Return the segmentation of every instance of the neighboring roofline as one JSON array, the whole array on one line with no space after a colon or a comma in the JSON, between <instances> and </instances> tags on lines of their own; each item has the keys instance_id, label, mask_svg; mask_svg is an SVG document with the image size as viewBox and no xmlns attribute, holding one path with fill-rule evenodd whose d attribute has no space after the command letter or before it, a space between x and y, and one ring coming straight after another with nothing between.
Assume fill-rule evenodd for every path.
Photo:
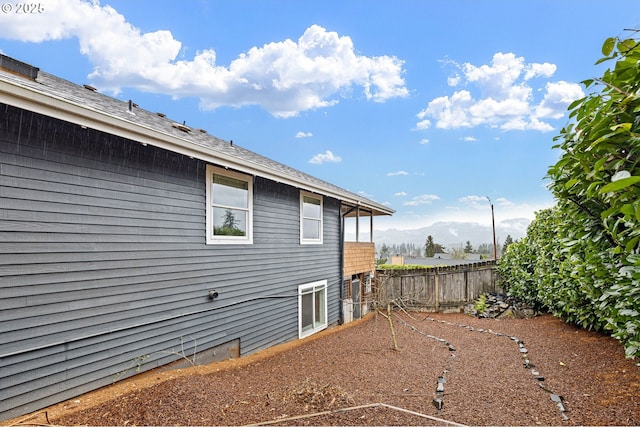
<instances>
[{"instance_id":1,"label":"neighboring roofline","mask_svg":"<svg viewBox=\"0 0 640 427\"><path fill-rule=\"evenodd\" d=\"M370 210L375 215L392 215L395 211L388 207L350 192L315 184L249 161L245 159L240 160L232 156L155 129L130 121L49 93L45 93L10 80L4 80L0 74L0 102L89 128L101 131L141 143L150 145L208 162L272 180L338 199L347 204Z\"/></svg>"}]
</instances>

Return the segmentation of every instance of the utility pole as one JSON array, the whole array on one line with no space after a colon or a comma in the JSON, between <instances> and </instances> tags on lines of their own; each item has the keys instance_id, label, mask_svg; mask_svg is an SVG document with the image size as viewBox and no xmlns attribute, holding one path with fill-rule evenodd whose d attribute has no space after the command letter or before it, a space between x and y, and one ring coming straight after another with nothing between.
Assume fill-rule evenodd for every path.
<instances>
[{"instance_id":1,"label":"utility pole","mask_svg":"<svg viewBox=\"0 0 640 427\"><path fill-rule=\"evenodd\" d=\"M494 212L494 208L493 204L488 196L485 196L489 202L490 203L492 220L493 241L494 260L497 261L497 249L496 236L495 227Z\"/></svg>"}]
</instances>

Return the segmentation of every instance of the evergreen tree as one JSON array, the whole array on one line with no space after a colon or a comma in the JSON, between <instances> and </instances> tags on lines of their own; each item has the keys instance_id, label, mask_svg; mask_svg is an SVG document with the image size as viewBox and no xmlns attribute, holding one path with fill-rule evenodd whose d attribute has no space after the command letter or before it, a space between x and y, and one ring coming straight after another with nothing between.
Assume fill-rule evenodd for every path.
<instances>
[{"instance_id":1,"label":"evergreen tree","mask_svg":"<svg viewBox=\"0 0 640 427\"><path fill-rule=\"evenodd\" d=\"M381 247L380 252L381 258L388 258L390 251L390 249L384 242Z\"/></svg>"},{"instance_id":2,"label":"evergreen tree","mask_svg":"<svg viewBox=\"0 0 640 427\"><path fill-rule=\"evenodd\" d=\"M431 235L429 235L426 240L425 247L425 257L434 257L435 253L436 253L435 244Z\"/></svg>"},{"instance_id":3,"label":"evergreen tree","mask_svg":"<svg viewBox=\"0 0 640 427\"><path fill-rule=\"evenodd\" d=\"M467 240L466 245L464 249L464 252L468 254L473 252L473 248L469 240L468 242Z\"/></svg>"},{"instance_id":4,"label":"evergreen tree","mask_svg":"<svg viewBox=\"0 0 640 427\"><path fill-rule=\"evenodd\" d=\"M445 248L441 245L437 243L434 242L433 238L430 234L426 240L425 246L424 247L424 251L425 257L434 257L436 253L443 253L445 252Z\"/></svg>"},{"instance_id":5,"label":"evergreen tree","mask_svg":"<svg viewBox=\"0 0 640 427\"><path fill-rule=\"evenodd\" d=\"M405 243L400 244L399 253L401 255L406 255L407 253L407 248Z\"/></svg>"},{"instance_id":6,"label":"evergreen tree","mask_svg":"<svg viewBox=\"0 0 640 427\"><path fill-rule=\"evenodd\" d=\"M482 254L492 254L492 245L488 245L487 243L483 243L478 246L477 253Z\"/></svg>"},{"instance_id":7,"label":"evergreen tree","mask_svg":"<svg viewBox=\"0 0 640 427\"><path fill-rule=\"evenodd\" d=\"M225 228L232 229L236 229L237 227L237 221L232 211L228 209L225 212L224 222L222 227Z\"/></svg>"},{"instance_id":8,"label":"evergreen tree","mask_svg":"<svg viewBox=\"0 0 640 427\"><path fill-rule=\"evenodd\" d=\"M508 246L514 242L511 236L509 235L508 235L505 240L502 249L502 255L504 255L506 253L507 249Z\"/></svg>"}]
</instances>

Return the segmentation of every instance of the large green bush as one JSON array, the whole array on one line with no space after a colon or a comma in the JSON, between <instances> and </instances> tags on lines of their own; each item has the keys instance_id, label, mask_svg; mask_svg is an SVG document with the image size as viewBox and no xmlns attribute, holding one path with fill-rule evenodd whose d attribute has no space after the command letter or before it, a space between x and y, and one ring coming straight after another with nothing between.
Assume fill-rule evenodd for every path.
<instances>
[{"instance_id":1,"label":"large green bush","mask_svg":"<svg viewBox=\"0 0 640 427\"><path fill-rule=\"evenodd\" d=\"M612 38L605 41L602 51L605 56L598 62L615 61L614 67L607 70L602 77L584 81L585 88L593 91L569 107L573 122L562 130L557 138L562 154L558 162L548 170L552 189L558 206L538 213L525 238L509 247L498 267L508 292L528 302L543 306L556 315L586 328L608 331L625 345L627 357L640 356L640 166L640 43L634 39L621 40Z\"/></svg>"}]
</instances>

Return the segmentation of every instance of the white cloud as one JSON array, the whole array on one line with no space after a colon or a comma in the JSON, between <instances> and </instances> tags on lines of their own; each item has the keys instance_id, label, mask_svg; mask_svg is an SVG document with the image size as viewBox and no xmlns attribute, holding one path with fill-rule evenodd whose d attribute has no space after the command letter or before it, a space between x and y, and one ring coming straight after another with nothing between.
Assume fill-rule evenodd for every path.
<instances>
[{"instance_id":1,"label":"white cloud","mask_svg":"<svg viewBox=\"0 0 640 427\"><path fill-rule=\"evenodd\" d=\"M1 38L37 43L45 41L78 38L81 53L88 57L94 68L89 77L93 85L102 90L118 93L123 87L180 97L199 97L202 109L213 109L223 106L241 107L248 105L259 105L277 117L290 117L305 111L334 105L355 87L361 87L365 98L377 102L383 102L391 98L409 96L403 76L403 61L393 56L364 56L358 53L350 37L337 34L317 25L312 25L295 41L289 39L252 47L225 66L216 63L216 52L210 48L198 51L191 60L177 59L184 54L182 43L174 38L170 31L160 30L144 33L109 5L101 6L98 1L66 0L50 0L46 2L47 14L0 14Z\"/></svg>"},{"instance_id":2,"label":"white cloud","mask_svg":"<svg viewBox=\"0 0 640 427\"><path fill-rule=\"evenodd\" d=\"M310 132L306 132L298 131L295 136L295 138L308 138L313 136L314 135Z\"/></svg>"},{"instance_id":3,"label":"white cloud","mask_svg":"<svg viewBox=\"0 0 640 427\"><path fill-rule=\"evenodd\" d=\"M550 82L546 84L544 97L540 103L535 107L535 115L539 118L546 118L559 119L565 114L568 104L585 96L581 87L577 84L563 81L558 82Z\"/></svg>"},{"instance_id":4,"label":"white cloud","mask_svg":"<svg viewBox=\"0 0 640 427\"><path fill-rule=\"evenodd\" d=\"M438 222L466 222L475 223L491 227L492 217L489 203L484 198L484 202L475 207L459 204L455 207L447 206L437 210L434 206L425 207L428 211L420 211L418 206L411 211L402 209L392 216L377 219L375 225L381 230L389 229L410 230L428 226ZM496 198L495 213L495 221L496 227L509 227L512 237L520 233L525 234L528 223L535 218L535 212L555 205L552 199L544 201L520 203L514 203L510 206L498 206ZM505 238L506 234L498 235L499 240Z\"/></svg>"},{"instance_id":5,"label":"white cloud","mask_svg":"<svg viewBox=\"0 0 640 427\"><path fill-rule=\"evenodd\" d=\"M342 161L341 157L335 155L330 151L328 150L324 153L320 153L313 156L309 161L309 163L315 164L334 163L338 163Z\"/></svg>"},{"instance_id":6,"label":"white cloud","mask_svg":"<svg viewBox=\"0 0 640 427\"><path fill-rule=\"evenodd\" d=\"M478 140L475 137L471 136L466 136L468 137L463 137L463 141L470 142L474 142Z\"/></svg>"},{"instance_id":7,"label":"white cloud","mask_svg":"<svg viewBox=\"0 0 640 427\"><path fill-rule=\"evenodd\" d=\"M425 120L421 120L417 123L416 128L418 130L423 130L427 129L431 127L431 121L427 119L423 119ZM419 113L418 117L421 118Z\"/></svg>"},{"instance_id":8,"label":"white cloud","mask_svg":"<svg viewBox=\"0 0 640 427\"><path fill-rule=\"evenodd\" d=\"M429 139L425 139L427 138L420 140L419 143L423 145L427 144L429 143Z\"/></svg>"},{"instance_id":9,"label":"white cloud","mask_svg":"<svg viewBox=\"0 0 640 427\"><path fill-rule=\"evenodd\" d=\"M450 86L459 86L464 84L465 88L448 95L435 98L428 103L427 107L417 114L418 121L416 127L420 130L429 129L434 122L437 128L446 129L482 126L494 127L504 130L532 130L545 132L553 130L553 126L541 119L558 119L563 117L569 104L584 95L579 85L565 82L548 82L539 91L543 98L536 104L532 79L537 78L551 78L557 69L556 65L548 63L525 63L524 57L517 57L512 53L498 53L494 54L490 64L477 66L469 63L460 64L450 61L445 61L457 67L462 74L457 73L447 81Z\"/></svg>"},{"instance_id":10,"label":"white cloud","mask_svg":"<svg viewBox=\"0 0 640 427\"><path fill-rule=\"evenodd\" d=\"M453 76L451 76L447 78L447 84L452 87L458 86L461 82L462 81L462 77L458 74L457 73Z\"/></svg>"},{"instance_id":11,"label":"white cloud","mask_svg":"<svg viewBox=\"0 0 640 427\"><path fill-rule=\"evenodd\" d=\"M436 127L440 128L471 127L472 125L469 119L467 111L473 104L473 100L469 91L463 90L454 93L451 97L445 96L436 98L431 101L426 109L419 112L417 116L420 120L417 125L417 129L426 129L431 126L431 121L425 117L432 117L437 119Z\"/></svg>"},{"instance_id":12,"label":"white cloud","mask_svg":"<svg viewBox=\"0 0 640 427\"><path fill-rule=\"evenodd\" d=\"M470 196L465 196L458 199L459 202L475 209L487 209L490 205L489 201L486 196L472 195L468 195ZM507 208L515 207L517 205L504 197L499 197L492 201L494 207Z\"/></svg>"},{"instance_id":13,"label":"white cloud","mask_svg":"<svg viewBox=\"0 0 640 427\"><path fill-rule=\"evenodd\" d=\"M490 206L489 205L487 198L484 196L472 195L468 195L470 196L465 196L458 199L459 202L466 205L476 208L478 208L482 205L486 206Z\"/></svg>"},{"instance_id":14,"label":"white cloud","mask_svg":"<svg viewBox=\"0 0 640 427\"><path fill-rule=\"evenodd\" d=\"M525 72L524 79L528 80L539 76L548 78L554 75L557 68L556 64L545 63L541 64L537 63L533 63L525 67Z\"/></svg>"},{"instance_id":15,"label":"white cloud","mask_svg":"<svg viewBox=\"0 0 640 427\"><path fill-rule=\"evenodd\" d=\"M403 203L404 206L416 206L420 205L431 204L433 201L441 199L436 195L426 194L424 195L416 196L410 201Z\"/></svg>"},{"instance_id":16,"label":"white cloud","mask_svg":"<svg viewBox=\"0 0 640 427\"><path fill-rule=\"evenodd\" d=\"M531 117L530 121L527 121L521 118L515 118L503 124L502 129L505 130L535 130L539 131L546 132L550 131L554 129L550 124L541 121L534 117Z\"/></svg>"},{"instance_id":17,"label":"white cloud","mask_svg":"<svg viewBox=\"0 0 640 427\"><path fill-rule=\"evenodd\" d=\"M515 204L507 199L505 198L498 198L495 200L495 204L498 206L503 207L508 207L515 206Z\"/></svg>"},{"instance_id":18,"label":"white cloud","mask_svg":"<svg viewBox=\"0 0 640 427\"><path fill-rule=\"evenodd\" d=\"M398 192L393 195L397 196L406 196L407 194L406 192L402 191L400 192Z\"/></svg>"},{"instance_id":19,"label":"white cloud","mask_svg":"<svg viewBox=\"0 0 640 427\"><path fill-rule=\"evenodd\" d=\"M405 176L409 175L409 173L405 171L401 170L399 171L386 173L388 174L385 175L390 176Z\"/></svg>"},{"instance_id":20,"label":"white cloud","mask_svg":"<svg viewBox=\"0 0 640 427\"><path fill-rule=\"evenodd\" d=\"M477 84L485 93L493 95L504 95L513 87L525 68L524 63L524 58L515 56L513 53L504 54L499 52L493 55L491 65L484 65L478 66L468 63L461 65L466 81Z\"/></svg>"}]
</instances>

